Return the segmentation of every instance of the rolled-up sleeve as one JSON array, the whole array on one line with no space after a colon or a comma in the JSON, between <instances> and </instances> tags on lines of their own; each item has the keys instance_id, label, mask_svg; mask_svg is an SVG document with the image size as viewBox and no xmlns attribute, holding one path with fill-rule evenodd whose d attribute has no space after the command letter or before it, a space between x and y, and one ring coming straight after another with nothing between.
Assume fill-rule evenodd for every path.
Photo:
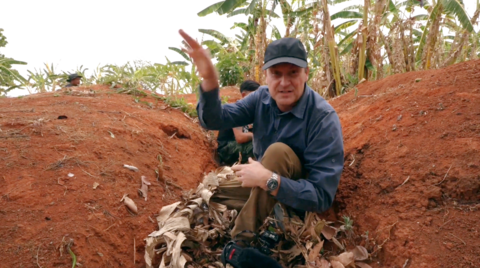
<instances>
[{"instance_id":1,"label":"rolled-up sleeve","mask_svg":"<svg viewBox=\"0 0 480 268\"><path fill-rule=\"evenodd\" d=\"M200 86L200 99L197 108L198 117L201 124L204 128L211 130L222 130L247 125L252 123L254 119L256 103L258 98L257 91L240 100L233 104L226 104L222 105L219 95L219 88L205 93Z\"/></svg>"},{"instance_id":2,"label":"rolled-up sleeve","mask_svg":"<svg viewBox=\"0 0 480 268\"><path fill-rule=\"evenodd\" d=\"M344 155L342 131L338 116L335 111L329 111L326 115L312 123L307 134L306 141L307 145L304 154L304 167L308 173L308 178L295 181L289 178L282 177L280 187L276 197L277 200L296 209L307 211L322 212L328 210L332 204L337 190L344 164Z\"/></svg>"}]
</instances>

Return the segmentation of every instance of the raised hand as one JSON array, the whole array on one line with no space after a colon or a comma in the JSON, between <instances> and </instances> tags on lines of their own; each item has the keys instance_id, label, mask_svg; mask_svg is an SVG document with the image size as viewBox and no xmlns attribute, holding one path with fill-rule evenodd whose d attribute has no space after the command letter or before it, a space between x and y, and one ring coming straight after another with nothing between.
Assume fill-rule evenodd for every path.
<instances>
[{"instance_id":1,"label":"raised hand","mask_svg":"<svg viewBox=\"0 0 480 268\"><path fill-rule=\"evenodd\" d=\"M215 67L212 62L210 52L202 47L201 45L190 36L182 30L179 30L179 33L183 38L189 47L183 49L192 59L197 68L198 71L203 80L202 83L202 89L206 92L210 91L219 87L218 80L218 75Z\"/></svg>"}]
</instances>

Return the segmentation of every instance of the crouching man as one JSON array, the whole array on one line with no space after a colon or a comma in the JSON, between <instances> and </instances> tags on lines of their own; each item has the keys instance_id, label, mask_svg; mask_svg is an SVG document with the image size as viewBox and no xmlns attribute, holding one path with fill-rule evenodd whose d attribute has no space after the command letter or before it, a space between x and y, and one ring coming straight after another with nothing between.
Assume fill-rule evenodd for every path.
<instances>
[{"instance_id":1,"label":"crouching man","mask_svg":"<svg viewBox=\"0 0 480 268\"><path fill-rule=\"evenodd\" d=\"M211 60L209 52L183 31L179 32L190 47L186 50L195 63L202 80L200 88L200 99L197 109L201 125L210 130L229 129L254 123L253 138L254 155L258 161L249 159L248 163L234 167L238 180L230 181L220 186L220 191L211 199L240 211L232 231L232 237L245 230L256 232L270 214L275 204L279 202L297 211L323 212L332 205L338 186L344 163L344 155L341 125L336 112L322 97L306 85L309 72L307 61L307 54L300 40L292 38L283 38L269 44L265 52L263 68L267 85L260 88L245 98L233 104L222 105L219 95L218 75Z\"/></svg>"},{"instance_id":2,"label":"crouching man","mask_svg":"<svg viewBox=\"0 0 480 268\"><path fill-rule=\"evenodd\" d=\"M219 131L217 139L218 145L218 149L217 149L219 160L221 165L226 165L231 166L239 160L239 156L241 155L241 163L243 164L247 162L249 157L254 157L253 152L253 145L252 141L253 137L252 129L248 126L238 127L231 129L224 129ZM258 89L260 86L257 82L250 80L245 80L240 87L240 91L243 99L247 96Z\"/></svg>"}]
</instances>

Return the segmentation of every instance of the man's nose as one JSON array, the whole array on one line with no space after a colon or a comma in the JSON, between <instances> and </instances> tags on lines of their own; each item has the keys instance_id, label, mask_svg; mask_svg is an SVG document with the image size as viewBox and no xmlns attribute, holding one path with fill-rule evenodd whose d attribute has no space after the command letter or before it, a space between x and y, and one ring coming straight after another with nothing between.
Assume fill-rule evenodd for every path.
<instances>
[{"instance_id":1,"label":"man's nose","mask_svg":"<svg viewBox=\"0 0 480 268\"><path fill-rule=\"evenodd\" d=\"M283 86L288 86L290 83L290 81L286 75L282 76L280 85Z\"/></svg>"}]
</instances>

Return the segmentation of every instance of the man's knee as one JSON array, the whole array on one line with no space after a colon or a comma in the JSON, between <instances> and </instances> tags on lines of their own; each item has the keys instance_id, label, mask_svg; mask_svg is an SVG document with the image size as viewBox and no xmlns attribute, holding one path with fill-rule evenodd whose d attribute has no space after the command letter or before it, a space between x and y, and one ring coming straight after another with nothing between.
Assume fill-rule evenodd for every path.
<instances>
[{"instance_id":1,"label":"man's knee","mask_svg":"<svg viewBox=\"0 0 480 268\"><path fill-rule=\"evenodd\" d=\"M277 142L270 145L267 149L261 161L262 165L266 168L280 175L293 179L299 179L302 175L302 171L303 169L300 161L298 157L292 149L287 145L281 142Z\"/></svg>"},{"instance_id":2,"label":"man's knee","mask_svg":"<svg viewBox=\"0 0 480 268\"><path fill-rule=\"evenodd\" d=\"M285 143L277 142L270 145L265 152L263 157L262 159L262 163L264 160L267 161L285 159L285 157L290 156L291 154L295 155L294 151L287 145Z\"/></svg>"}]
</instances>

